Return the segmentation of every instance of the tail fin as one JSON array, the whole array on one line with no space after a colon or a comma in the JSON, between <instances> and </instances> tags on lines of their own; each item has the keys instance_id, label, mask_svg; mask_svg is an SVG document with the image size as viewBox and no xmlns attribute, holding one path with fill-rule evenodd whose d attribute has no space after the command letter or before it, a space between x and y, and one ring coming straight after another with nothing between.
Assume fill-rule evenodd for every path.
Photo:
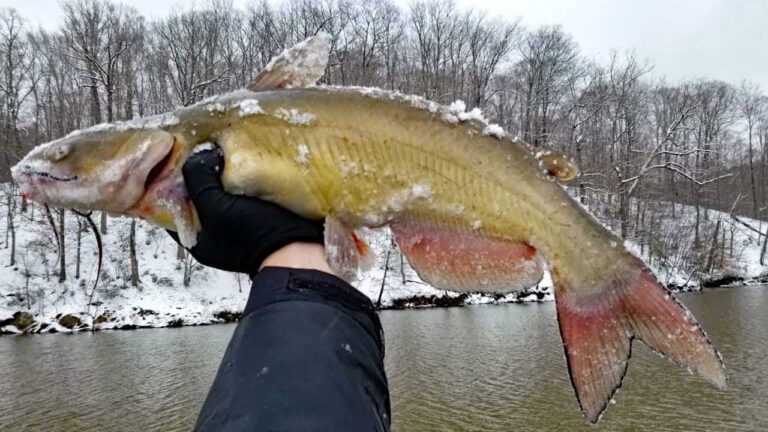
<instances>
[{"instance_id":1,"label":"tail fin","mask_svg":"<svg viewBox=\"0 0 768 432\"><path fill-rule=\"evenodd\" d=\"M594 282L599 286L579 287L568 283L566 278L558 277L557 268L553 268L558 319L570 375L582 412L590 422L596 423L615 392L621 385L631 352L631 342L636 337L654 350L695 371L721 389L725 388L727 379L722 359L691 314L658 282L650 270L637 258L627 255L624 259L630 260L628 272Z\"/></svg>"}]
</instances>

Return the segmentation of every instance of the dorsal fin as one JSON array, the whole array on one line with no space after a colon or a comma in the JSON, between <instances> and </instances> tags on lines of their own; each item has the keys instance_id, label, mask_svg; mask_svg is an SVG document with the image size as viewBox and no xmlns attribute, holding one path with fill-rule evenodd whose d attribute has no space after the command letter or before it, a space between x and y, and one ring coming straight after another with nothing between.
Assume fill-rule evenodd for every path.
<instances>
[{"instance_id":1,"label":"dorsal fin","mask_svg":"<svg viewBox=\"0 0 768 432\"><path fill-rule=\"evenodd\" d=\"M325 33L319 33L285 50L278 56L272 58L268 64L248 86L247 88L253 91L265 91L286 88L300 88L314 85L323 75L327 66L330 48L330 36Z\"/></svg>"}]
</instances>

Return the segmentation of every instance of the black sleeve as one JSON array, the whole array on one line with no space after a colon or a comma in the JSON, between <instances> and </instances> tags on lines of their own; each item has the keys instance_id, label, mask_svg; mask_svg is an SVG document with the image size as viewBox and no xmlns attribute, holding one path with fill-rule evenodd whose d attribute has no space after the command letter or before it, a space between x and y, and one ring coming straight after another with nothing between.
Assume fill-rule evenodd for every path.
<instances>
[{"instance_id":1,"label":"black sleeve","mask_svg":"<svg viewBox=\"0 0 768 432\"><path fill-rule=\"evenodd\" d=\"M251 293L242 317L228 346L214 382L199 415L195 431L388 431L390 427L390 407L387 383L383 365L383 335L378 317L369 299L339 278L317 271L270 267L264 269L255 276Z\"/></svg>"}]
</instances>

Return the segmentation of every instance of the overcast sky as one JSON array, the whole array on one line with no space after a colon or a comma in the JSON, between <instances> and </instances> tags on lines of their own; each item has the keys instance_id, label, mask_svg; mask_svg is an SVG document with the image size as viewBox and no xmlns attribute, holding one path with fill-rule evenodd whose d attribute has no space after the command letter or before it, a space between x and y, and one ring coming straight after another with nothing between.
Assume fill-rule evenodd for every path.
<instances>
[{"instance_id":1,"label":"overcast sky","mask_svg":"<svg viewBox=\"0 0 768 432\"><path fill-rule=\"evenodd\" d=\"M688 77L706 77L720 79L736 84L745 78L759 84L764 91L768 90L768 0L490 0L456 0L459 5L471 5L486 9L492 14L513 19L520 16L524 25L531 28L546 24L562 24L565 31L573 35L583 54L590 58L605 59L610 50L634 50L640 58L652 61L655 75L663 75L674 81ZM15 8L32 23L48 27L56 26L61 16L58 0L0 0L0 6ZM161 16L186 3L173 0L132 0L125 2L132 5L149 18ZM236 5L244 5L249 0L233 0ZM408 0L396 0L398 4L407 5Z\"/></svg>"}]
</instances>

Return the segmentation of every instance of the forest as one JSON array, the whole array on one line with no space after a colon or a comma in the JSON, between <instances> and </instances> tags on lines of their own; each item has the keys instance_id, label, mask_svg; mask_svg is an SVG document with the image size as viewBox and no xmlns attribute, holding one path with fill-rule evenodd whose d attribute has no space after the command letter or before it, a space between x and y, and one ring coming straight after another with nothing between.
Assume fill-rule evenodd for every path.
<instances>
[{"instance_id":1,"label":"forest","mask_svg":"<svg viewBox=\"0 0 768 432\"><path fill-rule=\"evenodd\" d=\"M62 0L59 28L35 28L13 9L0 10L0 180L5 234L0 246L9 249L9 266L18 265L17 234L19 217L41 222L52 240L36 244L57 254L55 275L61 282L79 272L88 225L67 210L40 208L23 200L10 179L9 168L35 146L86 126L158 114L245 86L275 54L319 31L331 35L331 58L321 84L374 87L422 96L447 105L462 99L468 109L480 108L486 117L537 148L556 150L569 156L581 168L581 175L566 186L570 193L622 237L638 246L639 252L659 270L673 266L698 279L710 274L726 272L742 247L734 239L737 228L751 232L760 246L760 263L765 263L768 207L768 98L758 86L747 81L731 83L705 78L673 82L655 73L653 62L632 51L611 52L603 63L585 59L573 37L562 26L527 27L524 19L504 19L477 8L461 8L450 0L417 0L403 8L391 0L255 0L240 9L227 0L211 0L150 20L126 3L108 0ZM140 281L139 249L147 246L135 240L142 223L133 220L123 249L133 285ZM176 255L186 283L193 275L194 263L180 247ZM98 229L107 236L114 221L101 213ZM74 228L76 239L64 234Z\"/></svg>"}]
</instances>

